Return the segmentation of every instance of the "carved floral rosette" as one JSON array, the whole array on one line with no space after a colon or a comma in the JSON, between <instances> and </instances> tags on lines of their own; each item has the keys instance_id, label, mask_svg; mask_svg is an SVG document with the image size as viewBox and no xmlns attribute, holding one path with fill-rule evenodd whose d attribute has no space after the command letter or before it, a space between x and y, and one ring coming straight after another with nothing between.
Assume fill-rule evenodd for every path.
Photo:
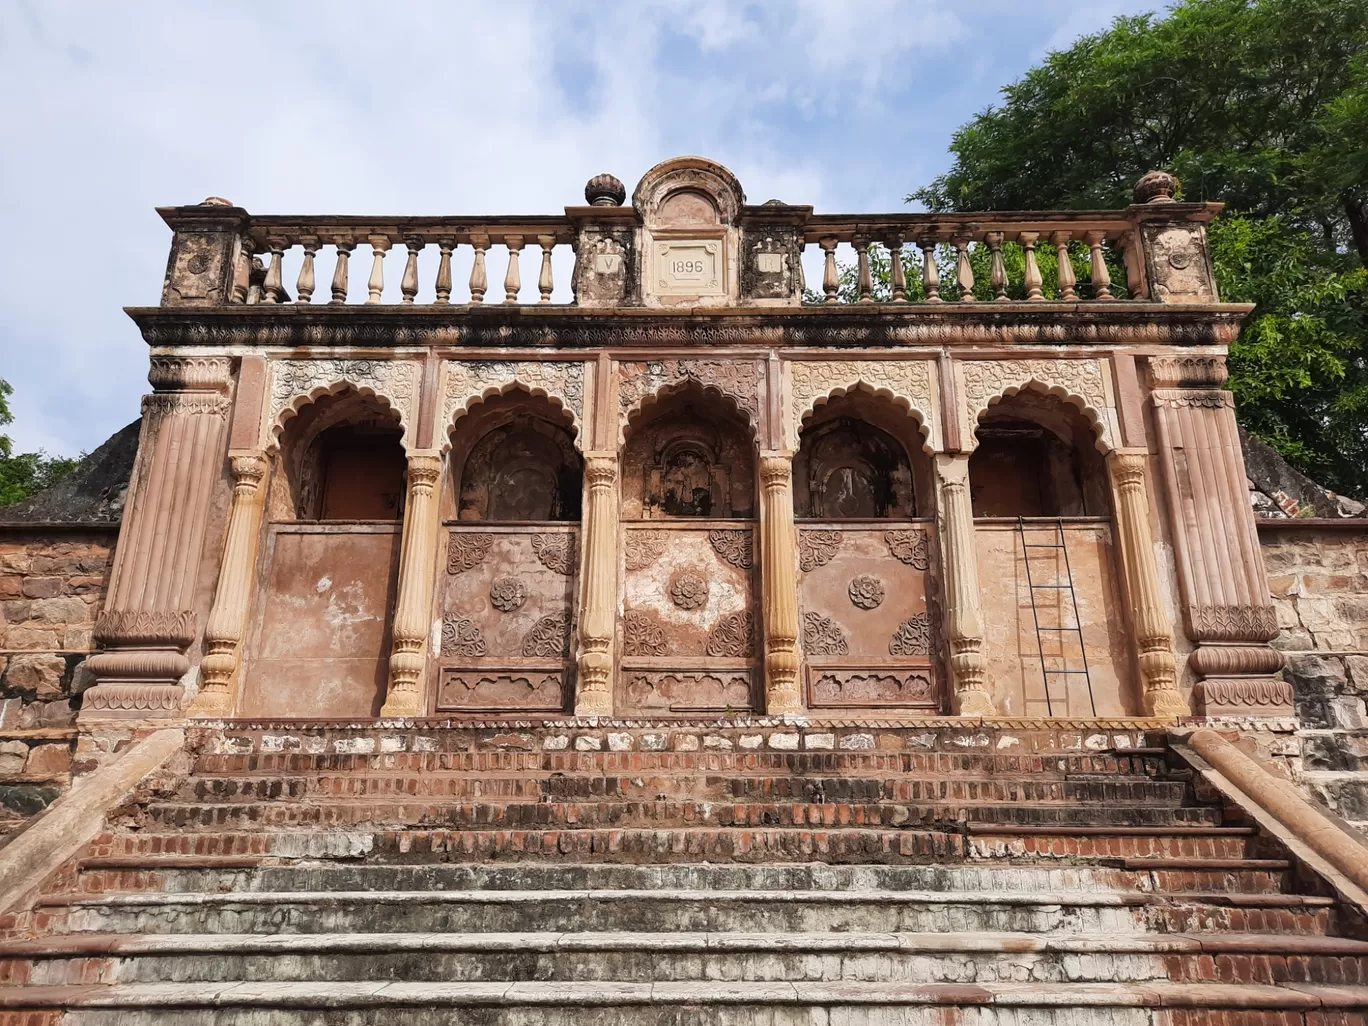
<instances>
[{"instance_id":1,"label":"carved floral rosette","mask_svg":"<svg viewBox=\"0 0 1368 1026\"><path fill-rule=\"evenodd\" d=\"M507 361L473 360L444 362L442 370L442 407L438 435L445 451L450 447L449 432L455 421L486 399L521 388L535 397L545 397L569 413L576 447L582 449L581 427L584 413L585 389L585 364L580 361Z\"/></svg>"},{"instance_id":2,"label":"carved floral rosette","mask_svg":"<svg viewBox=\"0 0 1368 1026\"><path fill-rule=\"evenodd\" d=\"M957 365L961 445L967 452L976 447L976 432L979 416L998 400L1031 387L1060 397L1079 407L1099 435L1099 448L1108 451L1119 446L1120 430L1109 367L1096 357L1075 359L992 360L960 361Z\"/></svg>"},{"instance_id":3,"label":"carved floral rosette","mask_svg":"<svg viewBox=\"0 0 1368 1026\"><path fill-rule=\"evenodd\" d=\"M267 449L275 450L285 423L305 406L325 395L337 393L349 387L363 394L377 397L398 415L403 432L402 441L406 450L414 446L413 430L418 398L419 365L415 361L399 359L286 359L271 361L270 400L267 417L268 437L262 441Z\"/></svg>"},{"instance_id":4,"label":"carved floral rosette","mask_svg":"<svg viewBox=\"0 0 1368 1026\"><path fill-rule=\"evenodd\" d=\"M918 419L929 451L940 448L938 386L934 365L927 359L848 361L796 361L791 364L791 418L788 424L789 443L796 450L803 422L821 405L830 399L860 390L888 399Z\"/></svg>"}]
</instances>

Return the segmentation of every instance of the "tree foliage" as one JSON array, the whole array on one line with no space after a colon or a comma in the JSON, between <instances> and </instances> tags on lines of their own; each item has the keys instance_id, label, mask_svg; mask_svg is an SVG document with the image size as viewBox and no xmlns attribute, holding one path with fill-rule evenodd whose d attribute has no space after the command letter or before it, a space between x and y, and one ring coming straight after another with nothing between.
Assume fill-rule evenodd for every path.
<instances>
[{"instance_id":1,"label":"tree foliage","mask_svg":"<svg viewBox=\"0 0 1368 1026\"><path fill-rule=\"evenodd\" d=\"M1213 256L1223 300L1257 303L1257 311L1231 353L1231 379L1242 422L1306 471L1336 489L1361 496L1368 492L1368 74L1368 0L1183 0L1165 14L1119 18L1108 31L1082 38L1003 89L1003 101L959 128L952 141L952 169L910 196L933 210L1118 208L1129 202L1132 185L1146 170L1171 170L1183 183L1183 199L1224 201L1228 212L1211 227Z\"/></svg>"},{"instance_id":2,"label":"tree foliage","mask_svg":"<svg viewBox=\"0 0 1368 1026\"><path fill-rule=\"evenodd\" d=\"M79 463L79 458L50 457L42 451L13 455L13 440L6 434L0 432L0 506L15 504L56 483L71 473ZM0 379L0 428L13 423L13 416L8 400L14 390L7 381Z\"/></svg>"}]
</instances>

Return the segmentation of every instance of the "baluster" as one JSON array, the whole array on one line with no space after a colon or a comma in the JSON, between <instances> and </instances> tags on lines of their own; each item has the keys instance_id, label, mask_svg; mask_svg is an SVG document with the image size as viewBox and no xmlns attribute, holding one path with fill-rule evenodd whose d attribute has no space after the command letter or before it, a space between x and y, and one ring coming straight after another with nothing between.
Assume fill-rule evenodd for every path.
<instances>
[{"instance_id":1,"label":"baluster","mask_svg":"<svg viewBox=\"0 0 1368 1026\"><path fill-rule=\"evenodd\" d=\"M283 251L287 246L287 240L276 237L266 239L271 258L263 286L264 297L262 303L278 304L283 293L282 270Z\"/></svg>"},{"instance_id":2,"label":"baluster","mask_svg":"<svg viewBox=\"0 0 1368 1026\"><path fill-rule=\"evenodd\" d=\"M1043 280L1037 263L1036 246L1040 233L1036 232L1019 232L1016 238L1025 251L1025 268L1024 283L1028 301L1044 301L1042 289Z\"/></svg>"},{"instance_id":3,"label":"baluster","mask_svg":"<svg viewBox=\"0 0 1368 1026\"><path fill-rule=\"evenodd\" d=\"M996 302L1008 302L1007 288L1008 282L1002 251L1004 232L988 232L985 236L985 240L990 249L991 259L990 281L994 292Z\"/></svg>"},{"instance_id":4,"label":"baluster","mask_svg":"<svg viewBox=\"0 0 1368 1026\"><path fill-rule=\"evenodd\" d=\"M825 260L823 280L824 302L828 304L834 304L838 302L838 295L839 281L836 263L835 250L839 240L833 236L825 236L818 241L825 254Z\"/></svg>"},{"instance_id":5,"label":"baluster","mask_svg":"<svg viewBox=\"0 0 1368 1026\"><path fill-rule=\"evenodd\" d=\"M367 305L381 304L384 282L383 262L391 243L388 237L376 235L367 237L373 252L373 262L370 276L367 283L368 293Z\"/></svg>"},{"instance_id":6,"label":"baluster","mask_svg":"<svg viewBox=\"0 0 1368 1026\"><path fill-rule=\"evenodd\" d=\"M348 288L349 257L356 244L352 240L339 239L334 242L337 256L335 270L331 285L332 304L344 304L347 298Z\"/></svg>"},{"instance_id":7,"label":"baluster","mask_svg":"<svg viewBox=\"0 0 1368 1026\"><path fill-rule=\"evenodd\" d=\"M934 234L921 236L917 243L923 254L922 280L925 292L925 301L929 303L939 303L943 301L940 295L940 287L939 270L935 260L936 238Z\"/></svg>"},{"instance_id":8,"label":"baluster","mask_svg":"<svg viewBox=\"0 0 1368 1026\"><path fill-rule=\"evenodd\" d=\"M475 305L482 303L487 290L487 276L485 262L485 253L490 243L489 237L485 235L472 235L471 239L474 250L474 255L469 284L470 294L470 304Z\"/></svg>"},{"instance_id":9,"label":"baluster","mask_svg":"<svg viewBox=\"0 0 1368 1026\"><path fill-rule=\"evenodd\" d=\"M972 265L970 261L968 249L971 239L969 235L963 234L955 237L953 241L957 251L956 279L960 302L975 302L974 289L975 281Z\"/></svg>"},{"instance_id":10,"label":"baluster","mask_svg":"<svg viewBox=\"0 0 1368 1026\"><path fill-rule=\"evenodd\" d=\"M245 304L250 283L251 260L254 248L254 244L249 235L244 234L240 239L238 252L234 267L234 275L231 296L231 302L235 304Z\"/></svg>"},{"instance_id":11,"label":"baluster","mask_svg":"<svg viewBox=\"0 0 1368 1026\"><path fill-rule=\"evenodd\" d=\"M319 247L319 241L317 237L311 236L303 236L300 240L304 255L297 281L297 304L304 305L311 303L311 298L315 290L315 255Z\"/></svg>"},{"instance_id":12,"label":"baluster","mask_svg":"<svg viewBox=\"0 0 1368 1026\"><path fill-rule=\"evenodd\" d=\"M1090 231L1085 234L1085 241L1090 249L1090 276L1097 300L1111 300L1115 298L1112 294L1110 286L1111 282L1103 248L1106 237L1105 231Z\"/></svg>"},{"instance_id":13,"label":"baluster","mask_svg":"<svg viewBox=\"0 0 1368 1026\"><path fill-rule=\"evenodd\" d=\"M505 304L516 304L521 287L519 257L520 251L524 243L524 238L520 236L505 236L503 241L508 251L508 264L504 284L506 296Z\"/></svg>"},{"instance_id":14,"label":"baluster","mask_svg":"<svg viewBox=\"0 0 1368 1026\"><path fill-rule=\"evenodd\" d=\"M871 240L865 236L856 236L852 241L857 254L857 261L858 303L867 304L873 302L872 289L873 289L869 255L868 251Z\"/></svg>"},{"instance_id":15,"label":"baluster","mask_svg":"<svg viewBox=\"0 0 1368 1026\"><path fill-rule=\"evenodd\" d=\"M797 257L796 268L799 298L803 296L806 290L806 281L805 272L803 264L803 256L806 246L806 242L803 238L799 237L796 244L797 248Z\"/></svg>"},{"instance_id":16,"label":"baluster","mask_svg":"<svg viewBox=\"0 0 1368 1026\"><path fill-rule=\"evenodd\" d=\"M447 306L450 302L450 295L452 287L451 264L452 253L455 247L455 240L450 238L443 238L438 240L440 255L439 267L435 284L435 304Z\"/></svg>"},{"instance_id":17,"label":"baluster","mask_svg":"<svg viewBox=\"0 0 1368 1026\"><path fill-rule=\"evenodd\" d=\"M1077 301L1076 278L1071 261L1068 248L1072 233L1065 231L1056 231L1051 235L1051 240L1056 249L1058 266L1057 270L1060 295L1060 301Z\"/></svg>"},{"instance_id":18,"label":"baluster","mask_svg":"<svg viewBox=\"0 0 1368 1026\"><path fill-rule=\"evenodd\" d=\"M552 264L552 251L556 242L555 237L543 235L536 238L542 249L542 257L538 285L540 295L539 303L550 303L554 286Z\"/></svg>"},{"instance_id":19,"label":"baluster","mask_svg":"<svg viewBox=\"0 0 1368 1026\"><path fill-rule=\"evenodd\" d=\"M408 237L404 240L408 251L408 255L404 272L401 282L402 303L410 305L414 303L418 288L418 256L426 244L420 237Z\"/></svg>"},{"instance_id":20,"label":"baluster","mask_svg":"<svg viewBox=\"0 0 1368 1026\"><path fill-rule=\"evenodd\" d=\"M902 258L902 254L904 241L901 235L895 234L887 237L884 244L889 253L890 261L890 282L892 295L891 300L896 303L902 303L907 302L905 273Z\"/></svg>"}]
</instances>

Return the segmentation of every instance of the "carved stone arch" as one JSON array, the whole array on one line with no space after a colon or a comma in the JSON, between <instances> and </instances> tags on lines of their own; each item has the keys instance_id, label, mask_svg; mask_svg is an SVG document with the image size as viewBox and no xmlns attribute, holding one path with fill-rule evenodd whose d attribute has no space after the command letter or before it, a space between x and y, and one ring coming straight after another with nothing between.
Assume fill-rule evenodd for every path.
<instances>
[{"instance_id":1,"label":"carved stone arch","mask_svg":"<svg viewBox=\"0 0 1368 1026\"><path fill-rule=\"evenodd\" d=\"M390 360L276 360L271 363L270 405L266 419L267 431L264 447L268 452L278 452L284 427L306 407L327 396L340 394L349 390L378 400L398 416L405 452L414 448L413 424L417 395L418 367L412 361Z\"/></svg>"},{"instance_id":2,"label":"carved stone arch","mask_svg":"<svg viewBox=\"0 0 1368 1026\"><path fill-rule=\"evenodd\" d=\"M1060 398L1080 411L1092 427L1097 450L1105 454L1118 447L1120 438L1119 419L1109 376L1101 359L1087 358L1001 361L965 361L959 365L961 446L967 453L977 447L976 432L981 415L992 406L1024 390L1033 390Z\"/></svg>"},{"instance_id":3,"label":"carved stone arch","mask_svg":"<svg viewBox=\"0 0 1368 1026\"><path fill-rule=\"evenodd\" d=\"M748 425L758 449L761 436L760 411L760 389L765 367L759 361L701 360L683 360L624 362L618 366L619 420L618 447L625 443L628 430L651 406L692 386L698 387L704 396L720 399L730 406Z\"/></svg>"},{"instance_id":4,"label":"carved stone arch","mask_svg":"<svg viewBox=\"0 0 1368 1026\"><path fill-rule=\"evenodd\" d=\"M661 208L671 197L684 192L698 193L707 197L716 209L721 224L732 224L745 200L744 193L735 175L721 164L700 157L684 156L671 159L656 165L645 173L633 193L633 205L648 226L654 226Z\"/></svg>"},{"instance_id":5,"label":"carved stone arch","mask_svg":"<svg viewBox=\"0 0 1368 1026\"><path fill-rule=\"evenodd\" d=\"M803 426L822 405L856 391L862 391L887 400L907 414L916 424L924 452L930 454L942 449L939 426L936 372L929 360L904 360L900 361L796 361L791 364L791 417L786 429L791 447L796 451Z\"/></svg>"},{"instance_id":6,"label":"carved stone arch","mask_svg":"<svg viewBox=\"0 0 1368 1026\"><path fill-rule=\"evenodd\" d=\"M438 434L443 454L450 450L451 432L457 422L484 401L516 391L522 391L535 398L543 398L567 416L569 429L576 449L582 452L584 446L581 426L583 417L585 368L581 361L448 361L443 364L441 418Z\"/></svg>"}]
</instances>

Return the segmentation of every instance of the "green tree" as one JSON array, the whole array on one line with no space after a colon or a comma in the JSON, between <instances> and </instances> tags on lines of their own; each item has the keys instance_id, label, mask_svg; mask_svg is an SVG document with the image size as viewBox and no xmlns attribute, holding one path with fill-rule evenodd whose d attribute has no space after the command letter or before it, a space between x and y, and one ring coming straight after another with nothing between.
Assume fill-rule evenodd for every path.
<instances>
[{"instance_id":1,"label":"green tree","mask_svg":"<svg viewBox=\"0 0 1368 1026\"><path fill-rule=\"evenodd\" d=\"M0 432L0 506L13 505L56 483L71 473L80 462L79 458L50 457L42 451L13 455L13 440L6 434ZM14 390L6 380L0 378L0 428L13 423L13 416L8 400Z\"/></svg>"},{"instance_id":2,"label":"green tree","mask_svg":"<svg viewBox=\"0 0 1368 1026\"><path fill-rule=\"evenodd\" d=\"M978 115L954 133L951 170L909 196L934 210L1116 208L1129 202L1131 185L1145 172L1159 167L1180 176L1186 199L1223 201L1228 213L1211 227L1213 255L1223 299L1257 303L1257 311L1231 353L1231 380L1243 422L1304 470L1337 490L1362 496L1368 491L1368 33L1368 0L1183 0L1165 14L1119 18L1108 31L1082 38L1004 89L1002 103Z\"/></svg>"}]
</instances>

